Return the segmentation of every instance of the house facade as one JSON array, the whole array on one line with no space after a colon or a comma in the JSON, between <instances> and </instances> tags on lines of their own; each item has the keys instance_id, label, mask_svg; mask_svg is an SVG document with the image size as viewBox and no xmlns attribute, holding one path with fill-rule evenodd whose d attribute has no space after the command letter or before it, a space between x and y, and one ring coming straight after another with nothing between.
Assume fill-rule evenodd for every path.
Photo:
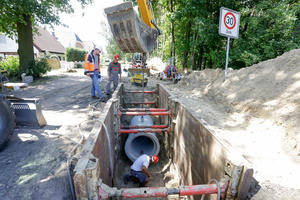
<instances>
[{"instance_id":1,"label":"house facade","mask_svg":"<svg viewBox=\"0 0 300 200\"><path fill-rule=\"evenodd\" d=\"M18 52L17 54L18 48L18 44L17 37L15 36L13 36L13 39L10 38L6 35L2 34L2 36L0 33L0 60L2 57L2 59L8 56L18 56ZM40 57L38 49L37 50L34 46L34 53L35 57Z\"/></svg>"},{"instance_id":2,"label":"house facade","mask_svg":"<svg viewBox=\"0 0 300 200\"><path fill-rule=\"evenodd\" d=\"M58 59L56 60L64 61L66 60L65 55L65 48L61 43L57 41L57 39L50 34L46 29L39 27L37 27L40 34L41 35L35 35L34 38L34 47L39 51L40 57L44 57L48 56L51 58Z\"/></svg>"},{"instance_id":3,"label":"house facade","mask_svg":"<svg viewBox=\"0 0 300 200\"><path fill-rule=\"evenodd\" d=\"M65 48L70 47L84 49L84 44L77 34L75 32L65 31L58 31L56 32L52 32L52 36L54 36Z\"/></svg>"},{"instance_id":4,"label":"house facade","mask_svg":"<svg viewBox=\"0 0 300 200\"><path fill-rule=\"evenodd\" d=\"M34 54L36 58L42 57L40 58L46 57L47 54L50 58L53 58L62 61L66 60L65 57L65 48L46 30L40 27L37 27L40 34L38 35L34 35L33 45L34 47ZM6 35L2 34L1 36L0 34L0 58L4 58L8 56L18 56L18 50L19 46L18 43L17 38L15 35L12 40L11 38L10 38Z\"/></svg>"}]
</instances>

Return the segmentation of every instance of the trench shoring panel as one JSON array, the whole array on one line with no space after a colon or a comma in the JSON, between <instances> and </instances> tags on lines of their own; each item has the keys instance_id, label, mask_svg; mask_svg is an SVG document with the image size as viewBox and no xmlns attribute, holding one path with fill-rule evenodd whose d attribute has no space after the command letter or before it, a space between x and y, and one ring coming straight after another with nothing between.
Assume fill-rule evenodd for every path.
<instances>
[{"instance_id":1,"label":"trench shoring panel","mask_svg":"<svg viewBox=\"0 0 300 200\"><path fill-rule=\"evenodd\" d=\"M232 148L226 144L226 146L217 138L213 131L209 129L209 125L202 119L198 119L193 115L193 111L186 107L171 94L163 85L159 84L157 90L159 95L158 102L159 108L165 108L172 109L172 121L171 119L172 130L170 135L166 133L164 136L167 146L169 156L178 167L181 179L181 184L186 185L190 185L205 184L212 179L221 180L225 174L232 178L229 187L235 187L238 191L241 187L243 179L243 175L247 170L246 161L241 157L232 156L233 152ZM77 199L87 199L97 195L97 185L99 185L99 180L110 187L112 178L110 175L109 148L105 130L99 123L96 123L90 135L87 139L81 152L78 158L78 162L75 168L76 173L74 177L74 182ZM105 123L108 129L111 140L110 143L112 148L113 168L115 169L116 158L120 150L119 146L121 137L117 137L117 127L120 122L116 115L116 111L121 104L123 108L123 97L124 91L123 84L119 84L112 98L107 103L99 119ZM167 117L162 116L160 120L161 124L165 124ZM232 196L230 189L226 198ZM191 199L200 199L199 195ZM211 199L207 195L205 199ZM226 166L231 168L227 170Z\"/></svg>"}]
</instances>

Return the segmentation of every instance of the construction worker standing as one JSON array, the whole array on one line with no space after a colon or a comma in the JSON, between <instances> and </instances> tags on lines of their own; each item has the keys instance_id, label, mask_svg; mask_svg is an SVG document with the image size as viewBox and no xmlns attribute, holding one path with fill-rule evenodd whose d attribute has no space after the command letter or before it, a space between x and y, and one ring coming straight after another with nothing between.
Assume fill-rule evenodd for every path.
<instances>
[{"instance_id":1,"label":"construction worker standing","mask_svg":"<svg viewBox=\"0 0 300 200\"><path fill-rule=\"evenodd\" d=\"M110 95L111 91L111 82L113 82L114 86L114 91L117 88L118 84L118 74L120 74L120 82L121 80L121 64L117 62L120 60L120 56L119 55L115 55L114 57L114 61L109 64L107 72L107 76L108 84L106 90L106 95Z\"/></svg>"},{"instance_id":2,"label":"construction worker standing","mask_svg":"<svg viewBox=\"0 0 300 200\"><path fill-rule=\"evenodd\" d=\"M152 163L156 163L160 160L159 159L156 155L150 156L143 154L135 160L135 161L131 167L131 171L132 179L137 182L140 183L139 186L140 187L145 187L145 185L149 182L149 178L153 177L149 174L148 167L151 162ZM147 174L147 178L142 172L142 171L146 173Z\"/></svg>"},{"instance_id":3,"label":"construction worker standing","mask_svg":"<svg viewBox=\"0 0 300 200\"><path fill-rule=\"evenodd\" d=\"M96 44L95 49L96 50L92 50L91 53L86 55L85 60L84 70L84 74L90 77L91 77L92 81L91 94L91 98L96 99L101 98L99 99L103 102L105 101L101 91L99 87L98 80L98 79L101 75L100 74L100 54L102 50L102 47ZM96 90L99 96L98 98L95 93L95 92Z\"/></svg>"}]
</instances>

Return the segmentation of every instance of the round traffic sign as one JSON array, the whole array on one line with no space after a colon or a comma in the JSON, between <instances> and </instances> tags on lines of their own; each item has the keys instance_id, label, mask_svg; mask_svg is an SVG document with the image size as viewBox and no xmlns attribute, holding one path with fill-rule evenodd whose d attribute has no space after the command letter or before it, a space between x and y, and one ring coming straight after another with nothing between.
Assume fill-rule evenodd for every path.
<instances>
[{"instance_id":1,"label":"round traffic sign","mask_svg":"<svg viewBox=\"0 0 300 200\"><path fill-rule=\"evenodd\" d=\"M230 29L230 30L234 28L236 24L236 20L235 15L231 12L227 12L224 17L224 24L226 27L226 28Z\"/></svg>"}]
</instances>

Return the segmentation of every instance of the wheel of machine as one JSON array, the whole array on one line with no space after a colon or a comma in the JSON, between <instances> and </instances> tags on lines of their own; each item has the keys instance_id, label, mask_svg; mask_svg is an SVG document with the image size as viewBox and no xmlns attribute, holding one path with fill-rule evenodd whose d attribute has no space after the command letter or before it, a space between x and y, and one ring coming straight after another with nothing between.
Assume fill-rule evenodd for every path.
<instances>
[{"instance_id":1,"label":"wheel of machine","mask_svg":"<svg viewBox=\"0 0 300 200\"><path fill-rule=\"evenodd\" d=\"M15 125L15 123L14 121L16 117L15 118L14 110L11 106L11 104L6 98L6 97L0 94L0 137L0 151L4 150L4 149L9 141L11 136L13 133L13 129Z\"/></svg>"}]
</instances>

